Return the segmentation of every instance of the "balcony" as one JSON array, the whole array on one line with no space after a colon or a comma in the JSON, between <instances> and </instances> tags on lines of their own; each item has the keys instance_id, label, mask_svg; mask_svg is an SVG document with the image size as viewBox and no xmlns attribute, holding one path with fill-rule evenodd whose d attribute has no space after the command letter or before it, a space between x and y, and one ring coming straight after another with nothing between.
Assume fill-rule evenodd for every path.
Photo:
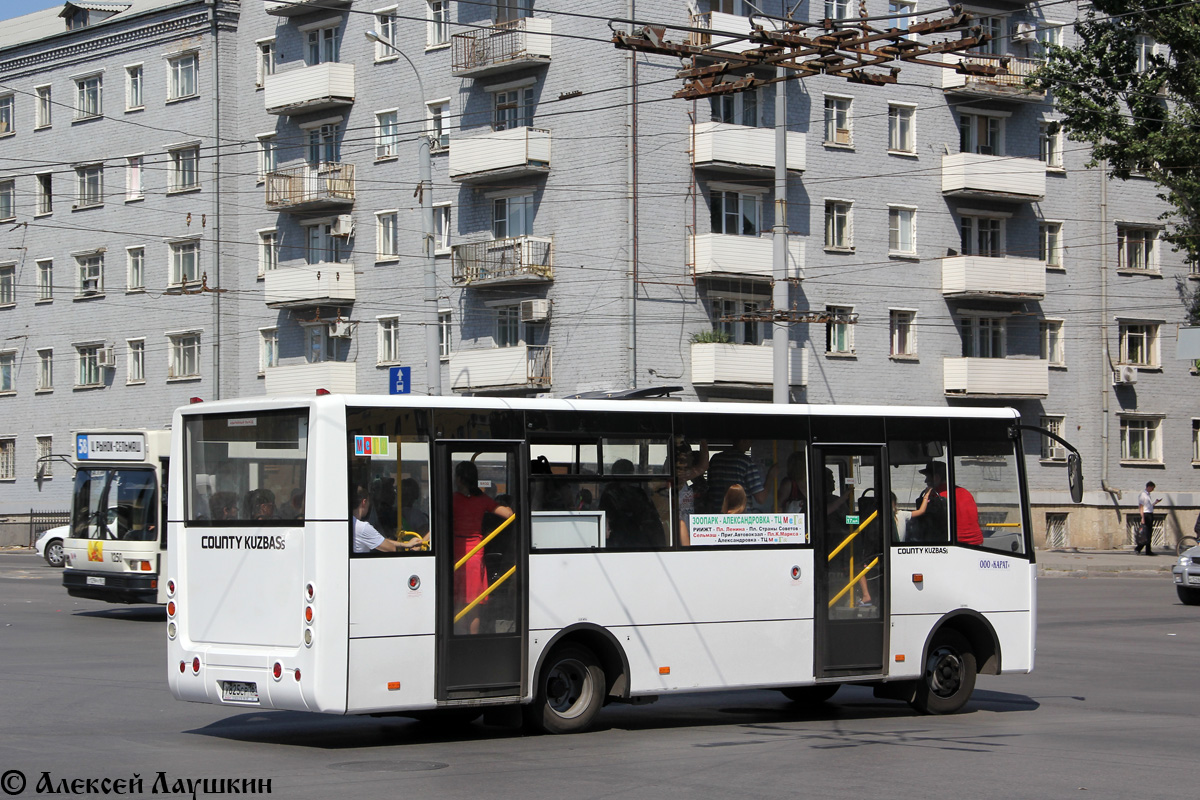
<instances>
[{"instance_id":1,"label":"balcony","mask_svg":"<svg viewBox=\"0 0 1200 800\"><path fill-rule=\"evenodd\" d=\"M354 267L349 263L320 263L294 267L282 267L266 272L264 276L264 301L269 308L299 308L326 305L346 305L354 303L356 298L356 287Z\"/></svg>"},{"instance_id":2,"label":"balcony","mask_svg":"<svg viewBox=\"0 0 1200 800\"><path fill-rule=\"evenodd\" d=\"M1041 398L1048 396L1048 361L1034 358L948 358L944 359L944 391L946 395L961 397Z\"/></svg>"},{"instance_id":3,"label":"balcony","mask_svg":"<svg viewBox=\"0 0 1200 800\"><path fill-rule=\"evenodd\" d=\"M1046 264L1043 260L1006 256L995 257L979 256L955 256L942 259L942 294L947 297L993 299L1011 298L1017 300L1043 299L1046 291Z\"/></svg>"},{"instance_id":4,"label":"balcony","mask_svg":"<svg viewBox=\"0 0 1200 800\"><path fill-rule=\"evenodd\" d=\"M288 17L338 9L351 6L352 0L290 0L290 2L281 2L277 0L264 0L264 9L266 14L275 16Z\"/></svg>"},{"instance_id":5,"label":"balcony","mask_svg":"<svg viewBox=\"0 0 1200 800\"><path fill-rule=\"evenodd\" d=\"M961 64L960 70L942 69L942 88L948 94L957 94L1027 102L1043 102L1046 93L1027 88L1023 81L1043 63L1036 60L1013 57L976 54L964 57L956 54L943 54L943 62L950 64ZM1007 74L999 75L971 74L973 67L1000 67L1002 58L1007 59Z\"/></svg>"},{"instance_id":6,"label":"balcony","mask_svg":"<svg viewBox=\"0 0 1200 800\"><path fill-rule=\"evenodd\" d=\"M312 396L317 389L325 389L332 393L353 394L357 392L356 373L356 364L351 362L327 361L323 362L288 365L268 368L264 372L265 392L268 396L289 395L299 395Z\"/></svg>"},{"instance_id":7,"label":"balcony","mask_svg":"<svg viewBox=\"0 0 1200 800\"><path fill-rule=\"evenodd\" d=\"M691 236L694 277L732 277L771 280L773 273L773 236L768 233L758 236L745 236L706 233ZM802 279L804 274L805 246L803 238L798 236L788 236L786 276L790 279Z\"/></svg>"},{"instance_id":8,"label":"balcony","mask_svg":"<svg viewBox=\"0 0 1200 800\"><path fill-rule=\"evenodd\" d=\"M944 195L1019 202L1038 201L1046 195L1046 164L1036 159L989 155L974 153L956 153L942 156L942 190Z\"/></svg>"},{"instance_id":9,"label":"balcony","mask_svg":"<svg viewBox=\"0 0 1200 800\"><path fill-rule=\"evenodd\" d=\"M696 167L717 170L764 175L773 172L775 160L775 131L771 128L760 128L716 122L704 122L691 125L694 145L694 162ZM804 171L806 164L806 134L799 132L787 132L787 169L794 171Z\"/></svg>"},{"instance_id":10,"label":"balcony","mask_svg":"<svg viewBox=\"0 0 1200 800\"><path fill-rule=\"evenodd\" d=\"M708 12L691 16L691 27L706 29L710 31L722 31L738 33L745 32L748 37L753 28L748 17L720 12ZM731 41L732 37L706 32L691 32L688 36L688 44L718 51L737 53L757 47L747 39L739 39Z\"/></svg>"},{"instance_id":11,"label":"balcony","mask_svg":"<svg viewBox=\"0 0 1200 800\"><path fill-rule=\"evenodd\" d=\"M553 280L553 238L522 236L452 246L452 277L454 285L471 286L504 287L527 284L547 283Z\"/></svg>"},{"instance_id":12,"label":"balcony","mask_svg":"<svg viewBox=\"0 0 1200 800\"><path fill-rule=\"evenodd\" d=\"M514 389L527 389L548 390L552 383L552 350L550 346L521 345L480 350L470 350L455 352L450 356L449 363L451 386L454 390L463 391Z\"/></svg>"},{"instance_id":13,"label":"balcony","mask_svg":"<svg viewBox=\"0 0 1200 800\"><path fill-rule=\"evenodd\" d=\"M278 115L304 114L353 104L355 100L355 64L330 62L316 65L293 69L266 76L264 82L264 105L267 113Z\"/></svg>"},{"instance_id":14,"label":"balcony","mask_svg":"<svg viewBox=\"0 0 1200 800\"><path fill-rule=\"evenodd\" d=\"M274 210L297 211L312 211L353 205L355 198L355 173L353 164L330 162L317 165L304 164L267 173L265 183L266 195L265 200L267 207Z\"/></svg>"},{"instance_id":15,"label":"balcony","mask_svg":"<svg viewBox=\"0 0 1200 800\"><path fill-rule=\"evenodd\" d=\"M773 386L773 345L768 342L761 345L745 345L718 343L692 343L691 348L691 378L693 385L700 386L734 385L753 386ZM789 383L793 386L806 386L808 381L808 351L793 344L789 349Z\"/></svg>"},{"instance_id":16,"label":"balcony","mask_svg":"<svg viewBox=\"0 0 1200 800\"><path fill-rule=\"evenodd\" d=\"M551 133L547 130L520 126L511 130L493 131L452 139L449 160L449 176L452 181L468 183L543 174L550 170Z\"/></svg>"},{"instance_id":17,"label":"balcony","mask_svg":"<svg viewBox=\"0 0 1200 800\"><path fill-rule=\"evenodd\" d=\"M480 28L452 35L452 76L476 78L531 66L548 64L551 58L552 23L550 19L527 17L494 25L490 28Z\"/></svg>"}]
</instances>

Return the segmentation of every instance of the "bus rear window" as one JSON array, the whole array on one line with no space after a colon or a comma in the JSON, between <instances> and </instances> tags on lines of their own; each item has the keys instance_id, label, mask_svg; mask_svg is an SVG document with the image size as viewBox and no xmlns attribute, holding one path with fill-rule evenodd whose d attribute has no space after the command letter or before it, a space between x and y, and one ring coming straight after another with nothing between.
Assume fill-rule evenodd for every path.
<instances>
[{"instance_id":1,"label":"bus rear window","mask_svg":"<svg viewBox=\"0 0 1200 800\"><path fill-rule=\"evenodd\" d=\"M185 420L185 522L194 525L272 525L285 526L302 524L305 517L305 478L309 422L307 409L189 417Z\"/></svg>"}]
</instances>

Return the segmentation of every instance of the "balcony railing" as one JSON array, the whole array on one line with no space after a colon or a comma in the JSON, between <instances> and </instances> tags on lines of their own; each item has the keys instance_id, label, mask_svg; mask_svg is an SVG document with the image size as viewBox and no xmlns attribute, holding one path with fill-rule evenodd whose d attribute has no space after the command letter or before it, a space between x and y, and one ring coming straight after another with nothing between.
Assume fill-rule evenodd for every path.
<instances>
[{"instance_id":1,"label":"balcony railing","mask_svg":"<svg viewBox=\"0 0 1200 800\"><path fill-rule=\"evenodd\" d=\"M316 166L308 164L277 170L266 174L266 204L270 209L291 210L314 210L326 207L353 205L355 198L355 173L353 164L334 162L328 162Z\"/></svg>"},{"instance_id":2,"label":"balcony railing","mask_svg":"<svg viewBox=\"0 0 1200 800\"><path fill-rule=\"evenodd\" d=\"M731 171L763 173L773 170L775 161L775 131L771 128L759 128L711 121L694 124L692 128L694 147L694 162L696 166ZM787 169L795 171L804 171L806 164L806 149L805 134L800 132L787 132Z\"/></svg>"},{"instance_id":3,"label":"balcony railing","mask_svg":"<svg viewBox=\"0 0 1200 800\"><path fill-rule=\"evenodd\" d=\"M294 267L281 267L264 273L264 301L269 308L292 308L325 305L347 305L356 301L356 285L354 267L349 263L320 263Z\"/></svg>"},{"instance_id":4,"label":"balcony railing","mask_svg":"<svg viewBox=\"0 0 1200 800\"><path fill-rule=\"evenodd\" d=\"M325 11L351 6L353 0L264 0L264 10L267 15L288 17Z\"/></svg>"},{"instance_id":5,"label":"balcony railing","mask_svg":"<svg viewBox=\"0 0 1200 800\"><path fill-rule=\"evenodd\" d=\"M543 345L520 345L480 350L468 350L455 352L450 357L449 364L451 385L454 390L547 389L552 385L552 347Z\"/></svg>"},{"instance_id":6,"label":"balcony railing","mask_svg":"<svg viewBox=\"0 0 1200 800\"><path fill-rule=\"evenodd\" d=\"M452 279L456 285L490 285L495 286L553 281L553 238L522 236L452 246Z\"/></svg>"},{"instance_id":7,"label":"balcony railing","mask_svg":"<svg viewBox=\"0 0 1200 800\"><path fill-rule=\"evenodd\" d=\"M1018 201L1023 202L1042 199L1046 192L1046 164L1036 159L971 153L955 153L942 156L942 192L947 195Z\"/></svg>"},{"instance_id":8,"label":"balcony railing","mask_svg":"<svg viewBox=\"0 0 1200 800\"><path fill-rule=\"evenodd\" d=\"M279 115L303 114L353 104L355 100L355 65L351 63L329 62L315 65L292 69L266 76L264 80L264 103L267 113Z\"/></svg>"},{"instance_id":9,"label":"balcony railing","mask_svg":"<svg viewBox=\"0 0 1200 800\"><path fill-rule=\"evenodd\" d=\"M544 18L527 17L497 24L490 28L479 28L452 35L452 74L456 77L478 77L549 62L551 58L552 20Z\"/></svg>"},{"instance_id":10,"label":"balcony railing","mask_svg":"<svg viewBox=\"0 0 1200 800\"><path fill-rule=\"evenodd\" d=\"M449 177L456 182L488 181L503 177L508 178L547 173L550 167L551 149L551 134L549 130L527 127L518 127L501 131L490 131L451 139L449 163Z\"/></svg>"},{"instance_id":11,"label":"balcony railing","mask_svg":"<svg viewBox=\"0 0 1200 800\"><path fill-rule=\"evenodd\" d=\"M302 395L311 397L316 389L324 389L332 393L352 394L357 392L356 373L356 364L352 362L327 361L323 362L288 365L267 368L264 372L265 392L268 396L289 395Z\"/></svg>"},{"instance_id":12,"label":"balcony railing","mask_svg":"<svg viewBox=\"0 0 1200 800\"><path fill-rule=\"evenodd\" d=\"M743 236L723 234L704 233L691 237L695 277L720 277L727 276L759 278L770 281L773 274L773 237L767 233L761 236ZM790 279L801 279L804 275L805 242L800 236L788 236L786 275Z\"/></svg>"},{"instance_id":13,"label":"balcony railing","mask_svg":"<svg viewBox=\"0 0 1200 800\"><path fill-rule=\"evenodd\" d=\"M1034 358L980 358L968 357L948 358L944 359L944 391L946 395L961 396L1028 398L1047 397L1049 389L1049 378L1048 361Z\"/></svg>"},{"instance_id":14,"label":"balcony railing","mask_svg":"<svg viewBox=\"0 0 1200 800\"><path fill-rule=\"evenodd\" d=\"M709 31L744 32L748 36L753 29L748 17L720 12L707 12L691 16L691 27L705 29ZM690 32L687 43L693 46L709 48L715 50L739 53L746 50L755 49L755 45L747 39L739 39L731 41L735 38L718 33L702 32Z\"/></svg>"},{"instance_id":15,"label":"balcony railing","mask_svg":"<svg viewBox=\"0 0 1200 800\"><path fill-rule=\"evenodd\" d=\"M1003 256L996 257L964 255L944 258L942 262L942 294L948 297L961 297L1031 299L1044 298L1046 290L1046 263L1038 259Z\"/></svg>"},{"instance_id":16,"label":"balcony railing","mask_svg":"<svg viewBox=\"0 0 1200 800\"><path fill-rule=\"evenodd\" d=\"M746 345L719 343L695 343L691 345L691 377L693 385L708 386L722 384L738 384L760 386L773 385L773 345L769 342L762 345ZM789 383L793 386L806 386L808 381L808 351L802 348L789 347Z\"/></svg>"},{"instance_id":17,"label":"balcony railing","mask_svg":"<svg viewBox=\"0 0 1200 800\"><path fill-rule=\"evenodd\" d=\"M964 56L953 54L943 54L944 63L962 63L962 71L942 69L942 84L944 91L1007 97L1011 99L1037 102L1044 99L1045 93L1027 88L1023 81L1044 63L1037 60L1005 56L975 54ZM972 68L1001 67L1001 59L1007 59L1006 74L994 75L972 73Z\"/></svg>"}]
</instances>

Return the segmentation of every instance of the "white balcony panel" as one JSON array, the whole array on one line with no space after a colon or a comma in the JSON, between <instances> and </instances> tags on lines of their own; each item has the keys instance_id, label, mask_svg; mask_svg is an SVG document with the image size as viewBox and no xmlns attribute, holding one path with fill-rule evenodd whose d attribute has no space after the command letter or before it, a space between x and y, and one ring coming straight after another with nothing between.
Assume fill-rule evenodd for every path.
<instances>
[{"instance_id":1,"label":"white balcony panel","mask_svg":"<svg viewBox=\"0 0 1200 800\"><path fill-rule=\"evenodd\" d=\"M548 388L551 383L551 347L545 346L520 345L479 350L465 350L452 353L449 360L450 379L452 388L460 391L513 388Z\"/></svg>"},{"instance_id":2,"label":"white balcony panel","mask_svg":"<svg viewBox=\"0 0 1200 800\"><path fill-rule=\"evenodd\" d=\"M352 0L290 0L286 2L279 0L264 0L265 13L269 15L286 17L303 15L343 8L351 5Z\"/></svg>"},{"instance_id":3,"label":"white balcony panel","mask_svg":"<svg viewBox=\"0 0 1200 800\"><path fill-rule=\"evenodd\" d=\"M325 389L332 393L352 394L357 392L356 371L356 362L323 362L298 364L267 368L264 373L265 391L268 396L291 395L313 395L317 389Z\"/></svg>"},{"instance_id":4,"label":"white balcony panel","mask_svg":"<svg viewBox=\"0 0 1200 800\"><path fill-rule=\"evenodd\" d=\"M735 34L749 35L753 29L749 17L719 12L710 12L691 16L692 27ZM713 50L737 53L756 48L755 44L746 39L730 40L736 38L720 33L707 33L691 32L689 36L689 43L696 46L706 47Z\"/></svg>"},{"instance_id":5,"label":"white balcony panel","mask_svg":"<svg viewBox=\"0 0 1200 800\"><path fill-rule=\"evenodd\" d=\"M943 155L942 168L942 190L944 194L1027 201L1039 200L1046 195L1046 167L1044 163L1035 159L967 153Z\"/></svg>"},{"instance_id":6,"label":"white balcony panel","mask_svg":"<svg viewBox=\"0 0 1200 800\"><path fill-rule=\"evenodd\" d=\"M494 25L490 28L478 28L452 35L452 74L456 77L477 78L549 62L552 54L552 20L548 18L528 17Z\"/></svg>"},{"instance_id":7,"label":"white balcony panel","mask_svg":"<svg viewBox=\"0 0 1200 800\"><path fill-rule=\"evenodd\" d=\"M355 302L356 292L354 266L349 263L334 264L323 263L294 267L283 267L265 272L264 278L264 301L271 308L300 307L318 305L349 304Z\"/></svg>"},{"instance_id":8,"label":"white balcony panel","mask_svg":"<svg viewBox=\"0 0 1200 800\"><path fill-rule=\"evenodd\" d=\"M1007 75L971 75L950 69L941 69L942 88L947 91L971 94L1000 96L1010 99L1038 102L1044 99L1044 93L1026 88L1023 81L1043 63L1037 60L1012 57L1007 57ZM958 54L943 54L943 62L950 64L964 63L968 65L1000 66L1000 56L976 54L964 57Z\"/></svg>"},{"instance_id":9,"label":"white balcony panel","mask_svg":"<svg viewBox=\"0 0 1200 800\"><path fill-rule=\"evenodd\" d=\"M754 277L769 280L773 273L773 236L767 233L757 237L707 233L693 236L695 273L697 277L710 276L714 277L727 276ZM788 236L786 276L790 279L802 279L804 274L805 248L804 237Z\"/></svg>"},{"instance_id":10,"label":"white balcony panel","mask_svg":"<svg viewBox=\"0 0 1200 800\"><path fill-rule=\"evenodd\" d=\"M451 180L465 182L548 172L550 166L551 134L549 130L525 127L510 130L492 131L452 139L449 160L449 175Z\"/></svg>"},{"instance_id":11,"label":"white balcony panel","mask_svg":"<svg viewBox=\"0 0 1200 800\"><path fill-rule=\"evenodd\" d=\"M1046 266L1043 260L1014 257L957 256L942 259L942 292L944 296L986 297L1044 298L1046 290Z\"/></svg>"},{"instance_id":12,"label":"white balcony panel","mask_svg":"<svg viewBox=\"0 0 1200 800\"><path fill-rule=\"evenodd\" d=\"M1027 398L1047 397L1049 389L1049 378L1048 361L1034 358L961 358L944 358L944 390L946 395Z\"/></svg>"},{"instance_id":13,"label":"white balcony panel","mask_svg":"<svg viewBox=\"0 0 1200 800\"><path fill-rule=\"evenodd\" d=\"M331 62L293 69L266 76L264 83L264 102L267 113L283 115L298 114L352 104L355 99L355 64Z\"/></svg>"},{"instance_id":14,"label":"white balcony panel","mask_svg":"<svg viewBox=\"0 0 1200 800\"><path fill-rule=\"evenodd\" d=\"M702 167L752 171L756 173L773 170L775 161L775 131L771 128L759 128L711 121L693 124L695 164ZM806 134L799 132L787 132L787 169L794 171L804 171L806 164Z\"/></svg>"},{"instance_id":15,"label":"white balcony panel","mask_svg":"<svg viewBox=\"0 0 1200 800\"><path fill-rule=\"evenodd\" d=\"M691 376L693 385L744 384L769 386L773 384L773 345L769 342L762 345L747 345L712 343L695 343L691 345ZM789 349L789 381L791 386L806 386L808 382L808 350L793 345Z\"/></svg>"}]
</instances>

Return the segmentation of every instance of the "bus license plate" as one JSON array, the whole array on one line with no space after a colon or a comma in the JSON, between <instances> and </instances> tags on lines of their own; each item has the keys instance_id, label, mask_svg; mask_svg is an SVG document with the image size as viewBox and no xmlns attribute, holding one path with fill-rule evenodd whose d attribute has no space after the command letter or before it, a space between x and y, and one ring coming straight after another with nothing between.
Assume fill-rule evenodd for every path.
<instances>
[{"instance_id":1,"label":"bus license plate","mask_svg":"<svg viewBox=\"0 0 1200 800\"><path fill-rule=\"evenodd\" d=\"M222 681L222 699L226 701L247 702L258 702L259 698L256 684L251 682Z\"/></svg>"},{"instance_id":2,"label":"bus license plate","mask_svg":"<svg viewBox=\"0 0 1200 800\"><path fill-rule=\"evenodd\" d=\"M101 586L105 585L105 577L88 576L86 579L86 585L96 585Z\"/></svg>"},{"instance_id":3,"label":"bus license plate","mask_svg":"<svg viewBox=\"0 0 1200 800\"><path fill-rule=\"evenodd\" d=\"M1189 585L1193 585L1200 584L1200 575L1192 574L1188 573L1186 577L1186 581Z\"/></svg>"}]
</instances>

